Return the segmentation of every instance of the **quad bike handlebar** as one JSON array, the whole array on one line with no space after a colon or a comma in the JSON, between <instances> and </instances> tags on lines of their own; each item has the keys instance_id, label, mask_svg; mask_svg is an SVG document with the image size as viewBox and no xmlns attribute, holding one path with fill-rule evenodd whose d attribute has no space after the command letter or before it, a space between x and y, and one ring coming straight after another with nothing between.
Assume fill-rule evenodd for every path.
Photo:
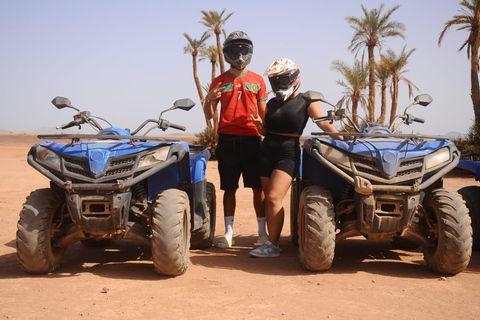
<instances>
[{"instance_id":1,"label":"quad bike handlebar","mask_svg":"<svg viewBox=\"0 0 480 320\"><path fill-rule=\"evenodd\" d=\"M107 120L100 118L91 116L90 111L82 111L72 106L70 100L67 98L61 97L57 97L52 100L52 102L58 109L69 108L76 110L79 114L74 115L74 120L57 128L62 130L76 126L80 128L82 124L89 124L92 128L98 132L103 131L102 126L93 118L97 118L106 122L112 127L112 126ZM135 135L145 127L148 123L155 123L155 126L151 127L143 134L144 136L153 129L158 128L164 131L169 128L173 128L178 130L185 131L186 127L181 125L175 124L167 120L162 118L164 112L176 109L180 109L188 111L196 104L191 100L187 98L185 99L180 99L175 101L172 107L162 111L158 119L149 119L145 121L135 130L130 134Z\"/></svg>"}]
</instances>

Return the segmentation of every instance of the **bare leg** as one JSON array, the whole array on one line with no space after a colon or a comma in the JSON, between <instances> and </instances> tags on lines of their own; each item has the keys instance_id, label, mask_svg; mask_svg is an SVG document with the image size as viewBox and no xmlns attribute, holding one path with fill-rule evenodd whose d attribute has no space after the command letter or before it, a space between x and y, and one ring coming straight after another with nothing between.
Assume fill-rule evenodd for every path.
<instances>
[{"instance_id":1,"label":"bare leg","mask_svg":"<svg viewBox=\"0 0 480 320\"><path fill-rule=\"evenodd\" d=\"M223 200L224 212L224 216L233 216L235 215L236 203L236 190L226 190L224 193Z\"/></svg>"},{"instance_id":2,"label":"bare leg","mask_svg":"<svg viewBox=\"0 0 480 320\"><path fill-rule=\"evenodd\" d=\"M265 217L265 208L264 203L265 197L262 188L253 188L253 200L254 208L256 213L256 217L259 218Z\"/></svg>"},{"instance_id":3,"label":"bare leg","mask_svg":"<svg viewBox=\"0 0 480 320\"><path fill-rule=\"evenodd\" d=\"M269 240L275 247L278 243L283 226L285 213L282 202L292 182L292 177L283 171L275 169L270 178L262 177L262 186L264 186L265 194L265 212L267 220L267 225L269 236Z\"/></svg>"},{"instance_id":4,"label":"bare leg","mask_svg":"<svg viewBox=\"0 0 480 320\"><path fill-rule=\"evenodd\" d=\"M222 248L229 247L228 241L234 244L233 237L233 231L234 217L236 206L236 190L225 190L223 198L224 212L224 216L225 230L224 237L220 238L216 243L215 241L215 246Z\"/></svg>"},{"instance_id":5,"label":"bare leg","mask_svg":"<svg viewBox=\"0 0 480 320\"><path fill-rule=\"evenodd\" d=\"M258 246L262 244L266 241L267 235L266 227L265 208L265 202L264 204L265 198L264 193L262 188L253 188L253 199L254 207L257 219L257 228L259 239L253 244Z\"/></svg>"}]
</instances>

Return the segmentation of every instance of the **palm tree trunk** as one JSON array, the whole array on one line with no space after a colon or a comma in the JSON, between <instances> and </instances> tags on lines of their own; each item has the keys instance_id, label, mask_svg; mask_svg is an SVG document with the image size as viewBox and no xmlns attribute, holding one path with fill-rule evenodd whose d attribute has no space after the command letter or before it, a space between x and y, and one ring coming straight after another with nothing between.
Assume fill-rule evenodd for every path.
<instances>
[{"instance_id":1,"label":"palm tree trunk","mask_svg":"<svg viewBox=\"0 0 480 320\"><path fill-rule=\"evenodd\" d=\"M217 108L214 113L213 120L213 127L215 131L213 132L217 132L218 128L219 119L218 118L218 108ZM213 61L212 64L212 70L211 79L212 83L216 76L216 61Z\"/></svg>"},{"instance_id":2,"label":"palm tree trunk","mask_svg":"<svg viewBox=\"0 0 480 320\"><path fill-rule=\"evenodd\" d=\"M473 105L474 112L475 118L475 124L476 128L480 128L480 91L478 74L479 70L479 47L480 43L479 43L472 46L471 59L471 97Z\"/></svg>"},{"instance_id":3,"label":"palm tree trunk","mask_svg":"<svg viewBox=\"0 0 480 320\"><path fill-rule=\"evenodd\" d=\"M205 101L202 90L200 81L199 80L197 73L197 64L196 55L192 55L193 75L197 90L202 106L202 109L204 109L204 105ZM206 124L209 129L212 126L209 120L205 117Z\"/></svg>"},{"instance_id":4,"label":"palm tree trunk","mask_svg":"<svg viewBox=\"0 0 480 320\"><path fill-rule=\"evenodd\" d=\"M386 87L387 86L383 85L381 87L381 112L378 122L382 125L384 124L386 116L386 112L387 96Z\"/></svg>"},{"instance_id":5,"label":"palm tree trunk","mask_svg":"<svg viewBox=\"0 0 480 320\"><path fill-rule=\"evenodd\" d=\"M369 69L369 93L368 110L369 114L368 117L370 121L374 121L375 119L375 69L374 50L374 46L368 46Z\"/></svg>"},{"instance_id":6,"label":"palm tree trunk","mask_svg":"<svg viewBox=\"0 0 480 320\"><path fill-rule=\"evenodd\" d=\"M219 61L221 74L223 74L225 71L224 61L223 54L223 47L221 43L220 36L220 34L216 34L216 40L217 44L218 54Z\"/></svg>"},{"instance_id":7,"label":"palm tree trunk","mask_svg":"<svg viewBox=\"0 0 480 320\"><path fill-rule=\"evenodd\" d=\"M398 80L396 79L392 79L393 84L392 101L391 111L390 118L390 126L391 126L393 122L396 115L398 103Z\"/></svg>"},{"instance_id":8,"label":"palm tree trunk","mask_svg":"<svg viewBox=\"0 0 480 320\"><path fill-rule=\"evenodd\" d=\"M354 99L352 99L352 109L353 119L354 123L357 125L358 128L359 125L357 113L358 109L358 99L356 98Z\"/></svg>"}]
</instances>

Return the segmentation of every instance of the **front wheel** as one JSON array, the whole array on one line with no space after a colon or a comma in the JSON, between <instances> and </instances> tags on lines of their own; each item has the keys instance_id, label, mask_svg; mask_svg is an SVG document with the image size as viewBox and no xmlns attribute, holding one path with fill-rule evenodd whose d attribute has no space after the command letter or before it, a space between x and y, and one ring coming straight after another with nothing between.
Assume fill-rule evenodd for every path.
<instances>
[{"instance_id":1,"label":"front wheel","mask_svg":"<svg viewBox=\"0 0 480 320\"><path fill-rule=\"evenodd\" d=\"M427 265L432 271L444 274L456 274L465 270L469 263L472 250L472 235L471 220L468 214L468 210L459 194L445 189L436 189L429 194L424 201L423 206L425 210L428 233L431 243L429 246L422 246L422 251Z\"/></svg>"},{"instance_id":2,"label":"front wheel","mask_svg":"<svg viewBox=\"0 0 480 320\"><path fill-rule=\"evenodd\" d=\"M298 235L300 261L305 269L313 271L324 271L329 269L333 263L335 247L335 240L336 236L335 229L335 214L331 192L318 186L312 186L303 190L301 194L298 215L298 224L299 228Z\"/></svg>"},{"instance_id":3,"label":"front wheel","mask_svg":"<svg viewBox=\"0 0 480 320\"><path fill-rule=\"evenodd\" d=\"M473 250L478 251L480 250L480 187L476 186L470 186L459 189L458 191L465 201L472 221L473 235Z\"/></svg>"},{"instance_id":4,"label":"front wheel","mask_svg":"<svg viewBox=\"0 0 480 320\"><path fill-rule=\"evenodd\" d=\"M53 271L58 268L65 253L67 247L57 247L54 245L61 223L62 208L65 202L62 196L52 189L39 189L31 193L27 198L20 213L20 217L17 224L16 243L17 254L20 265L27 272L33 274L45 274Z\"/></svg>"},{"instance_id":5,"label":"front wheel","mask_svg":"<svg viewBox=\"0 0 480 320\"><path fill-rule=\"evenodd\" d=\"M190 208L188 196L185 192L177 189L169 189L160 193L157 197L155 203L155 208L152 217L152 257L155 269L159 273L168 276L176 276L184 273L187 269L189 256L190 232Z\"/></svg>"}]
</instances>

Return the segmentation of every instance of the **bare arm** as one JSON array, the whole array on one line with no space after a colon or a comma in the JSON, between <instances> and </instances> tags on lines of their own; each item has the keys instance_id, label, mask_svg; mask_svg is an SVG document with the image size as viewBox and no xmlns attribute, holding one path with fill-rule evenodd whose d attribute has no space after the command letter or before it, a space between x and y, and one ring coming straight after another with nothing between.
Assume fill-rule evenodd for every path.
<instances>
[{"instance_id":1,"label":"bare arm","mask_svg":"<svg viewBox=\"0 0 480 320\"><path fill-rule=\"evenodd\" d=\"M309 116L313 119L325 116L318 102L312 102L308 108L307 111ZM316 122L317 126L323 130L325 132L338 132L338 131L333 124L328 121L319 121L321 122ZM334 139L343 140L343 136L339 135L337 135L333 136Z\"/></svg>"},{"instance_id":2,"label":"bare arm","mask_svg":"<svg viewBox=\"0 0 480 320\"><path fill-rule=\"evenodd\" d=\"M204 113L207 120L211 120L213 117L217 108L218 103L215 101L210 101L206 99L204 103Z\"/></svg>"},{"instance_id":3,"label":"bare arm","mask_svg":"<svg viewBox=\"0 0 480 320\"><path fill-rule=\"evenodd\" d=\"M214 115L217 108L218 103L216 100L220 99L222 90L221 87L222 83L218 83L207 95L205 98L204 107L204 113L207 120L208 120L212 119Z\"/></svg>"}]
</instances>

